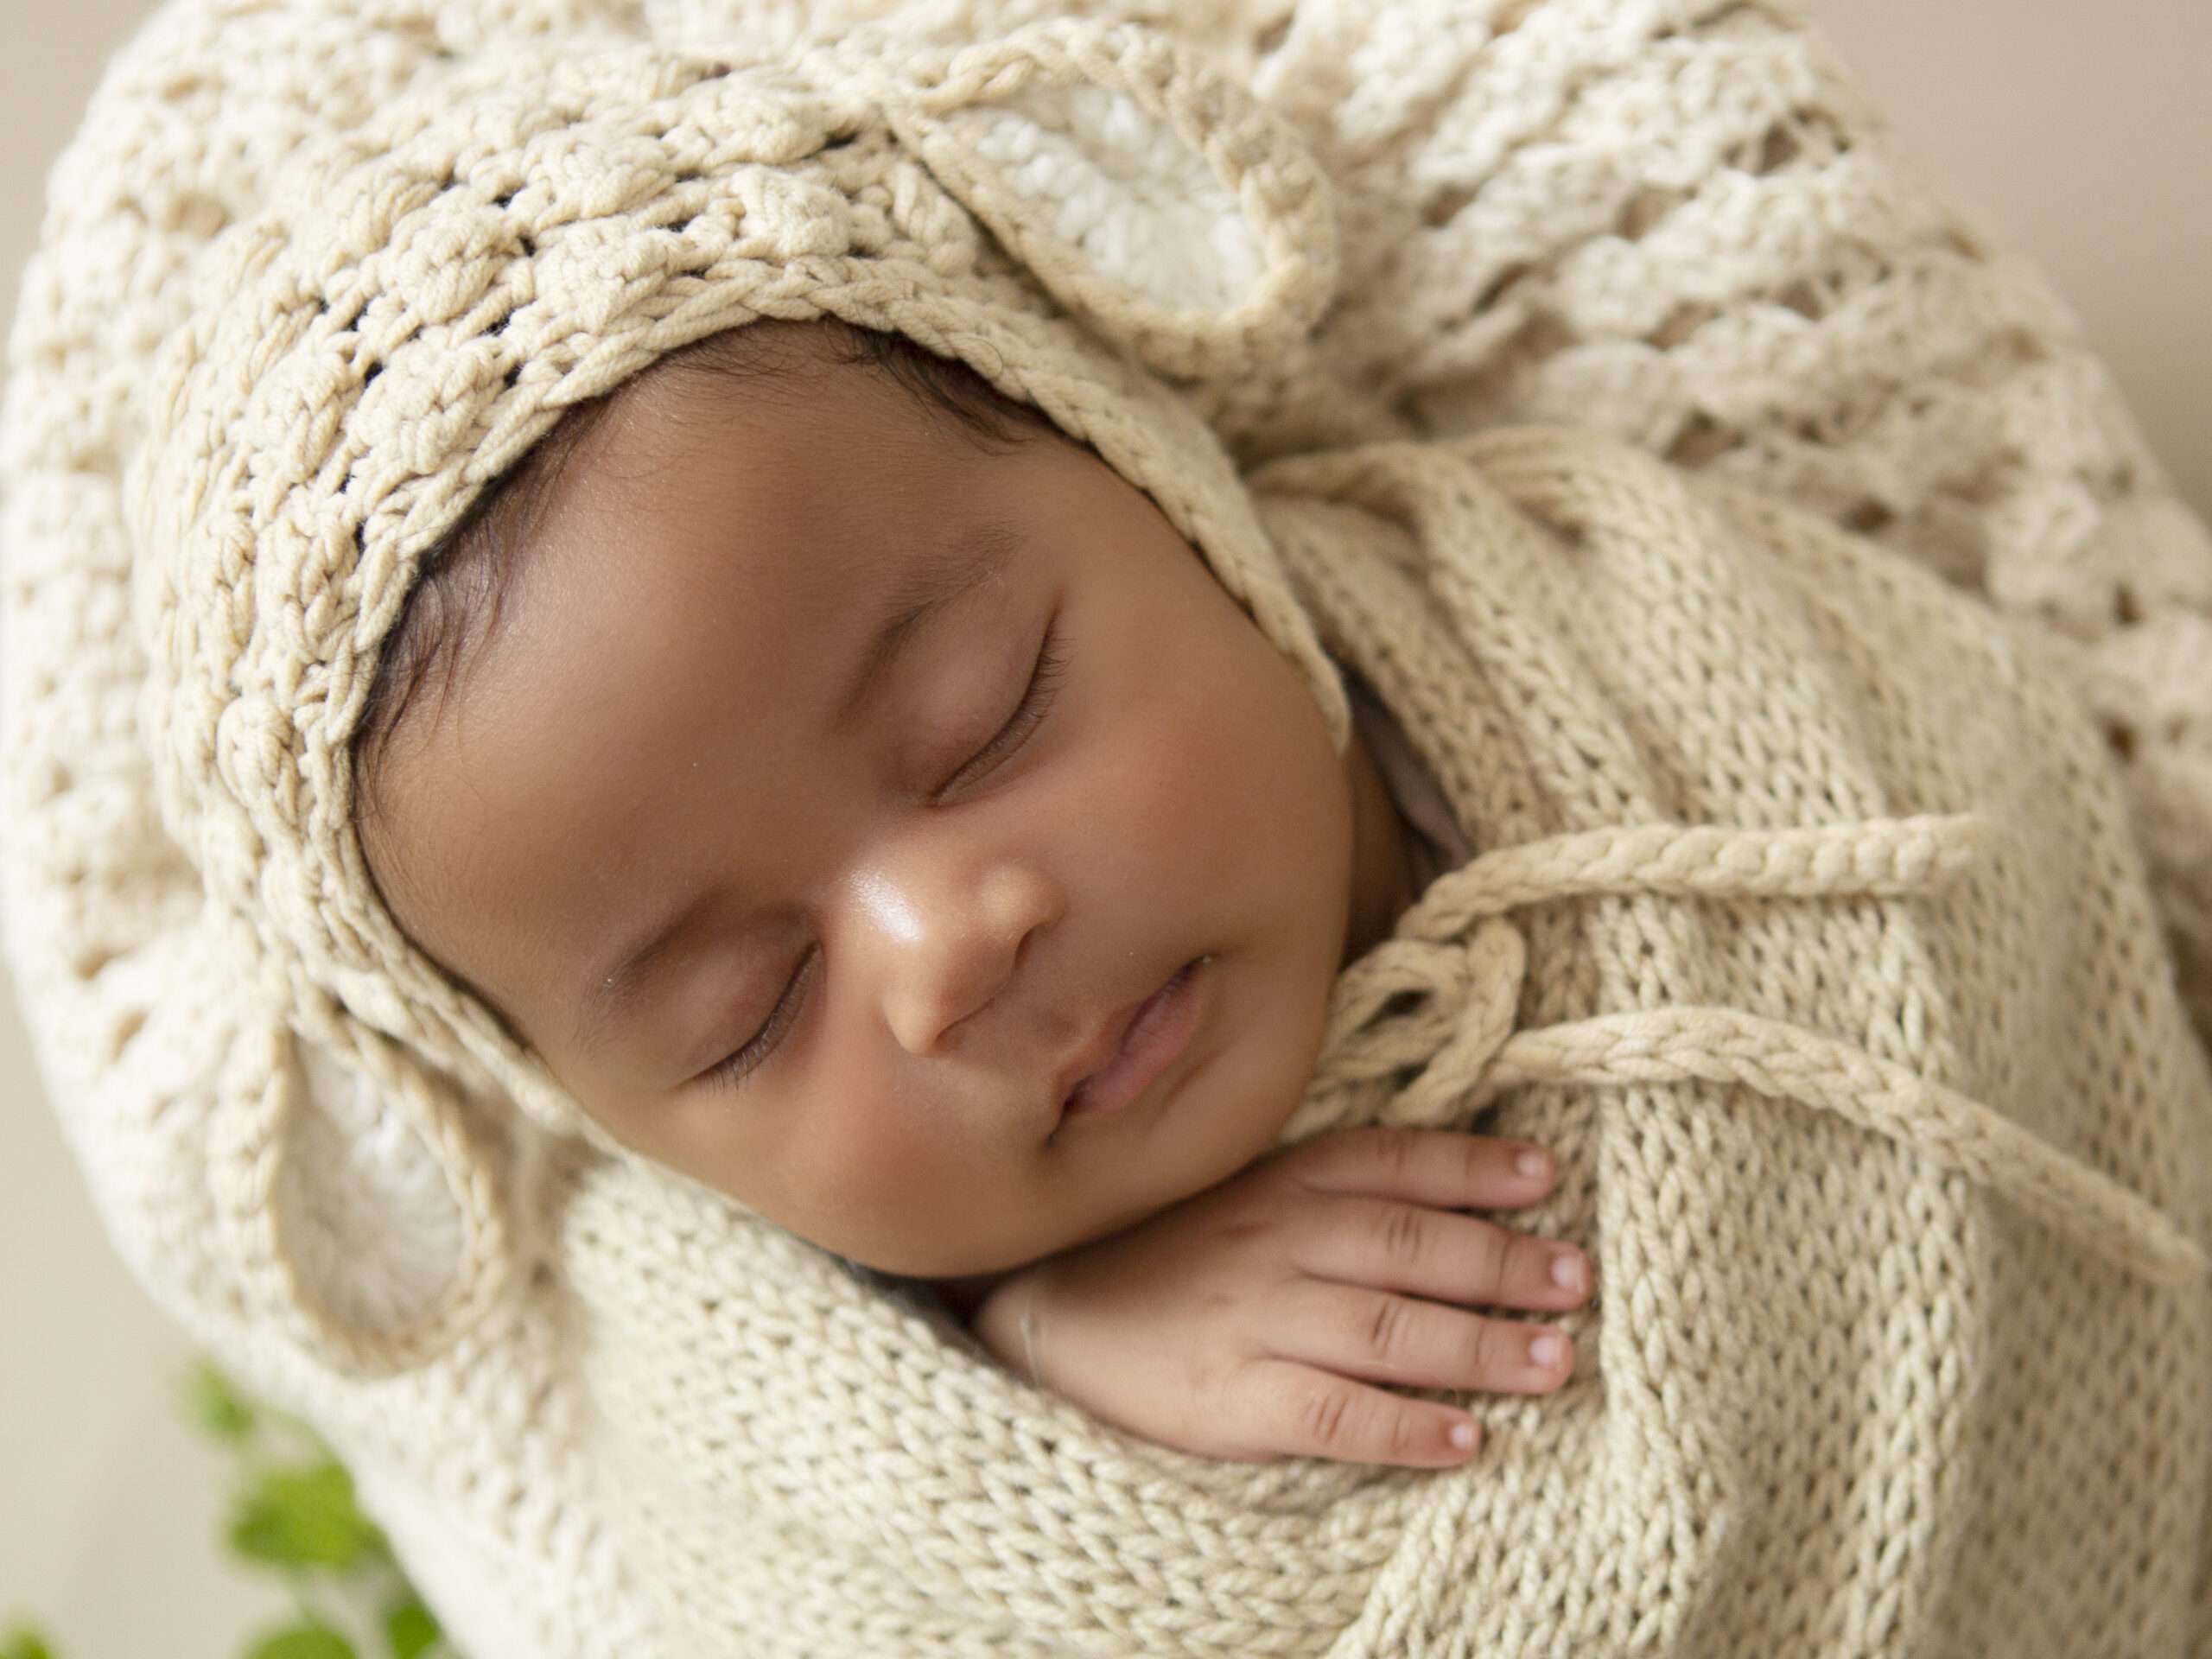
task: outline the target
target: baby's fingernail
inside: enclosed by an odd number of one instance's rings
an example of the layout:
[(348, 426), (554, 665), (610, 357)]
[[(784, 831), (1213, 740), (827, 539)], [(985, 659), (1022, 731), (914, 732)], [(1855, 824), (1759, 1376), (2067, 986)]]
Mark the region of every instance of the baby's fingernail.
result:
[(1461, 1451), (1471, 1450), (1476, 1443), (1477, 1431), (1472, 1422), (1463, 1421), (1455, 1425), (1449, 1430), (1448, 1441), (1454, 1449)]
[(1549, 1269), (1550, 1276), (1555, 1286), (1564, 1291), (1579, 1292), (1584, 1287), (1584, 1268), (1579, 1253), (1572, 1250), (1560, 1250), (1554, 1255)]
[(1534, 1337), (1529, 1344), (1529, 1356), (1531, 1363), (1548, 1369), (1558, 1365), (1564, 1357), (1566, 1350), (1564, 1339), (1558, 1335), (1548, 1332)]
[(1549, 1173), (1549, 1160), (1547, 1154), (1535, 1149), (1524, 1149), (1517, 1154), (1515, 1163), (1516, 1172), (1522, 1176), (1532, 1179), (1542, 1178)]

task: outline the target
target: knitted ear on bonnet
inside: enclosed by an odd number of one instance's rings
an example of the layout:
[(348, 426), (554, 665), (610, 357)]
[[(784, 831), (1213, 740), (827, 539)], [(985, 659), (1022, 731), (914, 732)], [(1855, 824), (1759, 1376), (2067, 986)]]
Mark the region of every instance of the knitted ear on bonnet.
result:
[[(1331, 296), (1335, 245), (1324, 183), (1291, 133), (1198, 60), (1144, 30), (1057, 23), (925, 58), (865, 38), (764, 64), (619, 41), (550, 47), (449, 75), (293, 162), (268, 215), (226, 232), (206, 263), (193, 319), (168, 346), (151, 401), (155, 429), (132, 480), (138, 624), (153, 666), (145, 710), (167, 823), (205, 883), (209, 944), (270, 1009), (232, 1047), (212, 1175), (228, 1243), (263, 1313), (342, 1370), (384, 1371), (437, 1352), (503, 1293), (516, 1252), (503, 1199), (511, 1184), (461, 1109), (470, 1089), (504, 1094), (545, 1132), (593, 1134), (570, 1097), (489, 1013), (407, 942), (375, 893), (353, 825), (348, 753), (382, 645), (431, 550), (480, 493), (561, 417), (680, 346), (759, 318), (843, 320), (963, 360), (1144, 487), (1279, 647), (1307, 675), (1340, 745), (1348, 727), (1341, 686), (1272, 555), (1228, 456), (1187, 400), (1166, 384), (1230, 378), (1305, 334)], [(434, 1305), (373, 1327), (327, 1306), (302, 1276), (279, 1198), (310, 1064), (348, 1070), (429, 1149), (461, 1215), (461, 1261)]]

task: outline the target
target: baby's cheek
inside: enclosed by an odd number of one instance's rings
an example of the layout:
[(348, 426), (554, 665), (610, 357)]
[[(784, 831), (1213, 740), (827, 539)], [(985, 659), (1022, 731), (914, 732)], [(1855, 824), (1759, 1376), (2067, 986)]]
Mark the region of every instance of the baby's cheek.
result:
[(857, 1262), (889, 1272), (920, 1275), (976, 1271), (975, 1257), (991, 1252), (1006, 1224), (1009, 1203), (1018, 1198), (1003, 1175), (1004, 1148), (968, 1131), (950, 1106), (900, 1101), (893, 1091), (881, 1088), (852, 1094), (815, 1112), (782, 1147), (774, 1219), (790, 1230)]

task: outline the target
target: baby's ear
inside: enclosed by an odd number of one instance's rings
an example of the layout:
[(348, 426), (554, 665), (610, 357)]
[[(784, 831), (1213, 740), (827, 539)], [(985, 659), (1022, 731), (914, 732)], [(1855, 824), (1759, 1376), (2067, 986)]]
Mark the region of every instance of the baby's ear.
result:
[(1231, 375), (1310, 331), (1332, 297), (1336, 271), (1335, 225), (1328, 184), (1297, 134), (1197, 53), (1144, 28), (1057, 21), (922, 60), (875, 43), (881, 111), (899, 139), (1063, 303), (1160, 374), (1183, 379)]

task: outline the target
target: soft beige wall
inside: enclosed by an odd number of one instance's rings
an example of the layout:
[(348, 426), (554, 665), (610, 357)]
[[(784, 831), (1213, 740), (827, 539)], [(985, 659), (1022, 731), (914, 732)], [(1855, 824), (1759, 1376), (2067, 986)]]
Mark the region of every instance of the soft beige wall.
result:
[[(289, 1603), (276, 1590), (223, 1569), (218, 1533), (226, 1463), (183, 1429), (171, 1400), (187, 1347), (154, 1313), (111, 1253), (33, 1077), (12, 998), (0, 979), (0, 1633), (13, 1618), (34, 1616), (56, 1641), (57, 1659), (124, 1659), (158, 1653), (172, 1659), (237, 1659), (244, 1633), (281, 1621)], [(0, 316), (12, 316), (18, 268), (34, 238), (43, 168), (73, 124), (104, 57), (148, 8), (136, 0), (0, 0)]]
[[(1908, 139), (2009, 245), (2033, 253), (2079, 308), (2168, 463), (2200, 512), (2212, 515), (2212, 320), (2204, 299), (2212, 262), (2212, 132), (2198, 80), (2212, 60), (2212, 8), (2197, 0), (2007, 0), (2003, 5), (1944, 5), (1922, 0), (1816, 0), (1815, 7)], [(245, 1618), (270, 1604), (212, 1575), (211, 1463), (173, 1427), (166, 1392), (180, 1346), (152, 1317), (111, 1259), (30, 1076), (19, 1028), (0, 1010), (0, 1625), (13, 1609), (37, 1609), (65, 1641), (65, 1659), (158, 1653), (185, 1659), (232, 1653)], [(35, 232), (40, 174), (72, 124), (103, 56), (146, 8), (132, 0), (0, 1), (0, 315), (11, 315), (16, 270)]]

